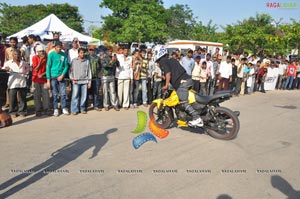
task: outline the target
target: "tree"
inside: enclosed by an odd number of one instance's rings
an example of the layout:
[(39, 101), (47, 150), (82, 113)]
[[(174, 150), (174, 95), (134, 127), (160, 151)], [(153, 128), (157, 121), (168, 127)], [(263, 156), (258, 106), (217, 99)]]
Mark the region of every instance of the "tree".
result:
[(281, 35), (279, 35), (279, 39), (284, 42), (286, 50), (290, 52), (293, 49), (299, 49), (300, 37), (300, 21), (297, 22), (296, 20), (292, 19), (291, 18), (292, 24), (284, 24), (279, 26)]
[(168, 36), (166, 32), (166, 19), (165, 10), (162, 4), (162, 0), (131, 0), (127, 1), (117, 0), (104, 0), (99, 6), (104, 7), (111, 9), (113, 13), (110, 16), (102, 17), (104, 21), (103, 30), (106, 34), (107, 33), (110, 40), (116, 42), (132, 42), (134, 41), (143, 42), (147, 41), (152, 42), (161, 42), (166, 41)]
[(15, 6), (12, 6), (5, 3), (0, 3), (0, 24), (1, 22), (0, 31), (3, 33), (4, 37), (8, 36), (30, 26), (35, 23), (52, 13), (56, 15), (59, 18), (71, 28), (79, 32), (83, 32), (83, 22), (82, 18), (79, 13), (78, 7), (67, 4), (53, 4), (45, 5), (41, 4), (37, 5)]
[(193, 31), (196, 24), (196, 19), (198, 18), (194, 17), (194, 16), (192, 11), (188, 5), (184, 5), (176, 4), (175, 6), (171, 6), (167, 11), (167, 23), (169, 35), (171, 39), (191, 39), (193, 34), (194, 34)]
[(201, 21), (197, 22), (194, 27), (192, 31), (191, 36), (193, 40), (207, 41), (216, 42), (217, 40), (216, 29), (217, 31), (217, 26), (216, 24), (212, 24), (212, 20), (210, 20), (207, 25), (208, 26), (204, 26)]
[(234, 25), (228, 25), (222, 28), (225, 30), (226, 36), (224, 39), (229, 46), (229, 50), (234, 51), (242, 51), (246, 49), (254, 53), (259, 49), (264, 48), (262, 49), (272, 50), (272, 43), (270, 43), (268, 39), (273, 35), (275, 31), (275, 27), (271, 25), (272, 19), (271, 15), (265, 14), (256, 14), (256, 17), (251, 17), (242, 21), (238, 21), (238, 23)]

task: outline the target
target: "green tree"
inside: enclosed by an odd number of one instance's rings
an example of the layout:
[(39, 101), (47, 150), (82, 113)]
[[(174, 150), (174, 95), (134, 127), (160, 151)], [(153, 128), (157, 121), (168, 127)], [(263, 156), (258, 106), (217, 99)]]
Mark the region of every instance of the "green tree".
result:
[(187, 5), (175, 4), (177, 5), (172, 6), (168, 9), (167, 10), (167, 24), (170, 38), (173, 39), (190, 39), (197, 34), (197, 30), (199, 30), (201, 22), (197, 24), (198, 25), (196, 32), (194, 32), (195, 30), (196, 21), (197, 17), (194, 17), (193, 13), (189, 6)]
[(271, 16), (267, 14), (256, 14), (256, 17), (251, 17), (242, 21), (238, 21), (238, 23), (234, 25), (228, 25), (225, 27), (223, 27), (226, 35), (224, 39), (229, 46), (229, 50), (234, 51), (239, 51), (248, 50), (254, 53), (259, 49), (264, 48), (262, 49), (272, 50), (272, 42), (268, 39), (273, 36), (275, 31), (275, 27), (271, 25), (272, 20), (273, 20)]
[(297, 22), (296, 20), (292, 19), (291, 18), (292, 23), (290, 24), (284, 24), (279, 26), (279, 27), (281, 31), (280, 31), (278, 36), (279, 40), (283, 42), (285, 46), (284, 46), (286, 51), (287, 51), (289, 54), (292, 49), (299, 49), (300, 41), (300, 21)]
[(216, 42), (217, 40), (216, 29), (217, 31), (217, 26), (216, 24), (212, 24), (212, 20), (210, 20), (206, 26), (201, 23), (203, 22), (200, 21), (195, 24), (195, 26), (192, 31), (191, 36), (193, 40), (207, 41)]
[(104, 0), (99, 6), (104, 7), (111, 9), (113, 13), (110, 16), (102, 17), (104, 21), (103, 32), (107, 34), (110, 40), (114, 42), (131, 42), (136, 41), (141, 42), (148, 41), (157, 42), (161, 42), (166, 41), (168, 36), (166, 32), (166, 17), (164, 8), (161, 0), (131, 0), (127, 1), (117, 0)]
[(83, 20), (78, 11), (78, 7), (69, 5), (68, 3), (62, 4), (53, 4), (45, 5), (41, 4), (37, 5), (15, 6), (12, 6), (5, 3), (0, 3), (0, 21), (1, 25), (0, 28), (0, 32), (2, 32), (4, 36), (8, 36), (21, 30), (32, 25), (52, 13), (53, 13), (71, 28), (79, 32), (83, 32)]

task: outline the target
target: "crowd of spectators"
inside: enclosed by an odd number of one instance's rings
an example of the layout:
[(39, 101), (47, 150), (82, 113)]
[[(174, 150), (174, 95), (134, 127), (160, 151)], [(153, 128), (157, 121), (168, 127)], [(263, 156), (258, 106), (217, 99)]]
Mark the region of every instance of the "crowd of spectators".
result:
[[(28, 113), (26, 96), (33, 94), (35, 112), (35, 116), (50, 115), (59, 116), (60, 114), (69, 115), (86, 114), (89, 106), (97, 111), (114, 109), (116, 111), (142, 106), (147, 107), (155, 99), (160, 97), (165, 78), (161, 69), (153, 60), (152, 48), (136, 49), (131, 53), (127, 47), (119, 47), (116, 52), (110, 46), (100, 49), (93, 45), (82, 46), (77, 38), (73, 39), (71, 49), (59, 40), (59, 33), (53, 33), (53, 40), (46, 44), (42, 42), (38, 35), (31, 35), (23, 37), (22, 45), (18, 45), (18, 39), (13, 37), (9, 39), (10, 47), (0, 46), (0, 68), (10, 74), (7, 83), (7, 98), (4, 106), (12, 117), (25, 117)], [(221, 55), (219, 47), (212, 53), (207, 53), (205, 48), (200, 48), (195, 50), (189, 49), (184, 53), (177, 50), (170, 54), (170, 59), (176, 59), (193, 79), (193, 89), (203, 95), (213, 95), (216, 91), (231, 90), (236, 96), (250, 94), (258, 91), (266, 93), (264, 86), (269, 70), (276, 70), (276, 89), (290, 90), (295, 89), (300, 89), (300, 65), (298, 60), (290, 60), (279, 55), (273, 58), (269, 56), (261, 57), (254, 55), (230, 53), (225, 50)]]

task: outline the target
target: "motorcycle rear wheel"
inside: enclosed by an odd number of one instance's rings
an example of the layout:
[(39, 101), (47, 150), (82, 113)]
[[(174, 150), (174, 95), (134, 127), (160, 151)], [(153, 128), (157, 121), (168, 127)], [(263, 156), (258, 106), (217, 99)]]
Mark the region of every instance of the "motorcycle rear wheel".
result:
[(223, 107), (216, 107), (215, 112), (216, 110), (216, 115), (217, 123), (215, 123), (216, 127), (214, 128), (206, 124), (206, 128), (209, 135), (215, 138), (223, 140), (230, 140), (234, 139), (237, 135), (239, 131), (240, 127), (240, 123), (238, 118), (234, 112), (227, 108)]
[(150, 120), (153, 117), (156, 124), (162, 128), (166, 129), (169, 128), (172, 122), (171, 118), (167, 111), (164, 109), (160, 109), (158, 108), (156, 103), (152, 103), (149, 108), (149, 114)]

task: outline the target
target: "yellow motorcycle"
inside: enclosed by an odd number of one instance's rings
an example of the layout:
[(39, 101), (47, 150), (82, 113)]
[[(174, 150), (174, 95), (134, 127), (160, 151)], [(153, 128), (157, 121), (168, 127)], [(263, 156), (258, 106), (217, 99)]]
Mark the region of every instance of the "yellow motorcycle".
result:
[[(211, 136), (215, 138), (225, 140), (229, 140), (234, 139), (237, 135), (239, 131), (240, 127), (240, 123), (238, 117), (240, 113), (237, 111), (233, 111), (229, 109), (224, 107), (220, 107), (220, 103), (230, 99), (232, 96), (232, 91), (224, 91), (218, 92), (211, 96), (203, 96), (199, 94), (194, 92), (193, 90), (189, 90), (188, 102), (200, 115), (204, 123), (204, 127), (198, 127), (202, 129)], [(174, 116), (174, 111), (177, 118), (177, 126), (182, 127), (198, 128), (193, 126), (188, 126), (188, 122), (192, 120), (192, 116), (185, 112), (184, 107), (180, 104), (179, 99), (175, 90), (169, 90), (163, 94), (161, 98), (153, 100), (153, 101), (149, 109), (149, 114), (150, 118), (154, 118), (154, 122), (162, 128), (170, 128), (174, 123), (176, 119)]]

